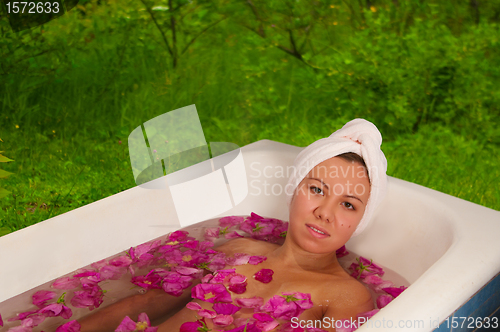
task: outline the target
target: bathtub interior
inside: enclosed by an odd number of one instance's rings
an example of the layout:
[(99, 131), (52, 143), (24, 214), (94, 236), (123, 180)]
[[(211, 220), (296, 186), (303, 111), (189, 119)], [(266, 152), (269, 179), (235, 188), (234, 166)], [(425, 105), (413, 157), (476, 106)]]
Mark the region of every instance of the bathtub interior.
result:
[[(371, 259), (395, 273), (387, 279), (413, 285), (377, 315), (389, 318), (416, 317), (437, 313), (441, 321), (454, 311), (500, 270), (500, 247), (497, 240), (500, 233), (500, 213), (405, 181), (389, 177), (388, 193), (367, 229), (360, 235), (351, 239), (345, 246), (351, 251)], [(12, 308), (25, 303), (34, 292), (49, 285), (51, 280), (155, 238), (181, 228), (169, 190), (152, 190), (136, 187), (126, 191), (0, 238), (0, 249), (0, 264), (4, 269), (0, 283), (0, 312), (5, 320)], [(249, 215), (252, 211), (263, 216), (288, 220), (288, 210), (283, 190), (288, 178), (287, 170), (302, 148), (265, 140), (241, 148), (247, 174), (248, 194), (240, 204), (214, 217), (218, 218), (228, 215)], [(462, 259), (467, 259), (474, 271), (464, 270), (459, 276), (453, 271)], [(192, 226), (192, 232), (200, 232), (215, 220)], [(431, 331), (427, 325), (419, 331)], [(474, 227), (465, 227), (473, 221)], [(484, 258), (478, 262), (477, 254)]]
[[(99, 284), (106, 292), (102, 303), (99, 308), (90, 311), (86, 308), (76, 308), (71, 306), (73, 313), (71, 319), (79, 319), (87, 315), (92, 314), (124, 298), (139, 293), (144, 294), (146, 290), (130, 283), (130, 274), (126, 273), (120, 280), (108, 280)], [(57, 293), (57, 298), (62, 295), (63, 291), (67, 293), (66, 298), (67, 303), (71, 299), (72, 291), (53, 289), (50, 285), (56, 280), (51, 281), (16, 296), (4, 302), (0, 303), (0, 312), (4, 318), (10, 318), (21, 312), (36, 310), (38, 308), (32, 304), (32, 295), (40, 290), (51, 290)], [(181, 229), (187, 231), (189, 235), (201, 241), (204, 239), (205, 229), (219, 226), (219, 218), (214, 218)], [(407, 280), (395, 271), (381, 264), (385, 272), (384, 279), (392, 281), (397, 286), (409, 286), (410, 284)], [(37, 330), (44, 331), (55, 331), (57, 327), (63, 324), (67, 321), (59, 317), (55, 317), (44, 320), (44, 322), (37, 326)], [(348, 267), (359, 255), (351, 250), (349, 254), (339, 260), (342, 266), (348, 271)], [(84, 270), (93, 270), (92, 265), (87, 265), (64, 276), (70, 277)], [(19, 326), (19, 321), (9, 322), (5, 319), (5, 326), (0, 331), (6, 331), (11, 327)], [(136, 270), (136, 275), (142, 275), (147, 273), (152, 267), (146, 267)], [(214, 241), (214, 246), (218, 246), (230, 240), (221, 237)], [(161, 324), (168, 316), (153, 321), (153, 326)], [(106, 258), (108, 260), (124, 255), (126, 252), (121, 252)], [(163, 235), (151, 241), (161, 240), (164, 244), (168, 235)], [(374, 303), (377, 296), (374, 292), (372, 292)]]
[[(373, 221), (363, 233), (350, 239), (346, 246), (353, 251), (374, 259), (377, 262), (396, 271), (412, 284), (444, 255), (453, 243), (453, 228), (446, 211), (439, 207), (436, 203), (422, 197), (416, 198), (410, 193), (398, 190), (398, 183), (397, 179), (390, 178), (389, 182), (388, 195), (380, 207)], [(401, 201), (410, 204), (400, 204)]]

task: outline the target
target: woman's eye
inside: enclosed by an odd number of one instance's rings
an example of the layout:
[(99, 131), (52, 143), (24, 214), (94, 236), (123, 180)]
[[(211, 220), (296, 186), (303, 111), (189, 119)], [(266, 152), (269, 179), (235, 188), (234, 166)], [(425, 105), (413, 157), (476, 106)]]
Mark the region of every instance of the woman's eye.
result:
[(346, 208), (353, 210), (355, 210), (353, 205), (352, 204), (348, 202), (345, 202), (343, 203)]
[(314, 186), (312, 186), (311, 189), (314, 193), (319, 194), (321, 194), (323, 192), (322, 189)]

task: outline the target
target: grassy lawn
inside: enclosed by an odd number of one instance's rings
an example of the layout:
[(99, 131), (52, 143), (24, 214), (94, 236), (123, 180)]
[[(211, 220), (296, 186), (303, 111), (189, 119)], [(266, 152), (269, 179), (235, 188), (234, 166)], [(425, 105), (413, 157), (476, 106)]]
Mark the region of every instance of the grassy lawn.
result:
[[(35, 79), (16, 72), (0, 77), (0, 151), (15, 162), (1, 164), (1, 168), (14, 174), (0, 181), (0, 186), (12, 192), (0, 200), (0, 235), (23, 228), (135, 186), (126, 140), (132, 130), (149, 119), (175, 109), (196, 103), (206, 141), (233, 142), (241, 147), (264, 138), (302, 147), (329, 135), (351, 119), (361, 117), (376, 123), (384, 138), (382, 148), (388, 160), (388, 175), (412, 182), (500, 211), (500, 168), (499, 93), (495, 88), (500, 82), (500, 55), (490, 34), (499, 29), (495, 23), (474, 26), (458, 35), (440, 24), (438, 30), (429, 23), (409, 26), (405, 34), (398, 36), (373, 15), (371, 28), (354, 31), (340, 30), (336, 33), (345, 42), (328, 46), (325, 52), (316, 56), (307, 55), (310, 66), (258, 37), (245, 37), (246, 30), (228, 20), (221, 22), (209, 37), (199, 39), (173, 69), (165, 49), (158, 45), (159, 35), (150, 23), (148, 30), (157, 37), (150, 42), (139, 42), (143, 31), (131, 24), (117, 32), (108, 32), (115, 21), (106, 22), (71, 12), (44, 28), (55, 42), (63, 35), (55, 32), (58, 27), (78, 20), (84, 27), (81, 40), (64, 52), (65, 63), (61, 70), (40, 75)], [(36, 57), (31, 66), (44, 74), (44, 63), (54, 63), (52, 55)], [(106, 14), (100, 8), (95, 10), (95, 16)]]

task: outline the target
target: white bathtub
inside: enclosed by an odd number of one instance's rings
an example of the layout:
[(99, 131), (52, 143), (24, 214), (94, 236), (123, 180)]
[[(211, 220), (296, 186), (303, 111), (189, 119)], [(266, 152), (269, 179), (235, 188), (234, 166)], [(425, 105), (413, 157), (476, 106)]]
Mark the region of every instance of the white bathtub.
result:
[[(398, 273), (412, 285), (372, 319), (372, 325), (366, 324), (359, 331), (382, 331), (391, 321), (394, 329), (403, 322), (407, 331), (431, 331), (465, 302), (500, 271), (500, 212), (496, 211), (408, 182), (389, 177), (388, 193), (370, 225), (361, 235), (350, 240), (346, 246), (349, 250), (369, 258)], [(20, 310), (14, 310), (14, 304), (29, 300), (34, 288), (87, 265), (180, 228), (179, 222), (169, 190), (153, 190), (136, 187), (0, 238), (0, 313), (5, 321)], [(288, 211), (282, 189), (287, 182), (286, 167), (291, 165), (301, 148), (263, 139), (241, 148), (247, 174), (248, 194), (240, 204), (216, 217), (228, 215), (246, 215), (254, 212), (264, 216), (288, 220)]]

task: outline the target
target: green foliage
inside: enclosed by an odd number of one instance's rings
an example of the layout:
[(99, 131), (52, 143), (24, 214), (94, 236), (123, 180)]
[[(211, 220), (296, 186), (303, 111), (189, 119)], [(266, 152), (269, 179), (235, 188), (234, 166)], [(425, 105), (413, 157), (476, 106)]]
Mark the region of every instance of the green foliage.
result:
[[(0, 169), (0, 179), (3, 179), (8, 177), (13, 174), (13, 173), (5, 171), (6, 170)], [(0, 198), (2, 198), (6, 196), (11, 192), (1, 187), (0, 188)], [(13, 160), (0, 154), (0, 162), (4, 163), (13, 161)], [(3, 141), (0, 137), (0, 142), (4, 142)], [(0, 151), (1, 154), (4, 151)]]
[[(13, 173), (0, 169), (0, 179), (4, 179), (8, 177), (13, 174)], [(7, 227), (0, 227), (0, 236), (7, 234), (11, 232), (11, 229)], [(1, 187), (0, 188), (0, 199), (5, 197), (6, 196), (11, 192)], [(0, 154), (0, 162), (4, 163), (14, 161)], [(3, 141), (0, 137), (0, 142), (4, 142)], [(0, 151), (1, 154), (4, 151)]]
[(500, 192), (490, 184), (498, 182), (498, 156), (500, 149), (500, 90), (500, 50), (498, 46), (500, 5), (496, 2), (480, 2), (479, 22), (475, 8), (469, 2), (447, 1), (313, 1), (143, 0), (82, 1), (67, 14), (40, 27), (16, 33), (10, 31), (5, 17), (0, 18), (0, 56), (0, 126), (9, 137), (5, 148), (16, 156), (16, 163), (6, 164), (6, 170), (17, 174), (2, 181), (13, 193), (0, 201), (0, 231), (19, 229), (135, 186), (126, 146), (128, 134), (146, 121), (171, 110), (195, 103), (207, 141), (230, 141), (242, 146), (261, 139), (270, 139), (302, 147), (329, 134), (357, 116), (375, 122), (382, 132), (391, 175), (443, 191), (500, 210)]

